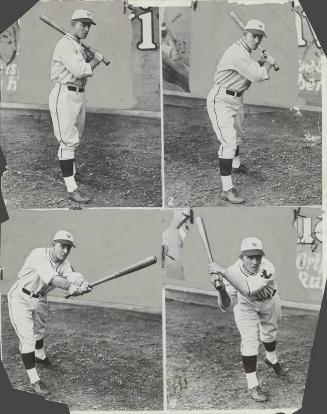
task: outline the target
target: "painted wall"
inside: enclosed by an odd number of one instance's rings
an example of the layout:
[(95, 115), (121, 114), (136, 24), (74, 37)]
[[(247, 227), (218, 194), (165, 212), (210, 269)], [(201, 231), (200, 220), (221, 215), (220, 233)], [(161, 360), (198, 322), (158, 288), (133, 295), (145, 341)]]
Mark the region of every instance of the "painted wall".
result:
[[(161, 212), (154, 210), (84, 209), (79, 211), (49, 210), (45, 211), (37, 210), (10, 210), (10, 220), (2, 226), (2, 246), (1, 263), (4, 268), (3, 279), (0, 283), (0, 291), (5, 294), (17, 278), (17, 274), (31, 250), (37, 247), (47, 247), (56, 231), (60, 229), (66, 229), (72, 233), (76, 242), (76, 249), (73, 248), (69, 257), (76, 271), (81, 272), (87, 280), (93, 281), (99, 279), (149, 256), (154, 255), (158, 256), (158, 263), (140, 271), (94, 288), (94, 291), (81, 298), (86, 301), (94, 301), (146, 308), (152, 311), (161, 311), (161, 295), (162, 283), (160, 257), (160, 235), (164, 229)], [(65, 293), (63, 290), (57, 289), (50, 294), (63, 297)]]
[[(18, 49), (14, 58), (2, 72), (2, 102), (41, 104), (47, 105), (49, 93), (51, 89), (50, 74), (52, 56), (54, 48), (61, 35), (39, 19), (39, 14), (44, 14), (65, 28), (69, 30), (71, 13), (78, 8), (85, 8), (91, 11), (97, 24), (92, 27), (85, 43), (102, 51), (111, 62), (108, 67), (100, 63), (87, 85), (87, 106), (108, 109), (138, 109), (160, 111), (160, 105), (159, 93), (160, 87), (160, 67), (159, 50), (138, 50), (136, 46), (141, 38), (141, 21), (137, 18), (130, 20), (129, 13), (123, 14), (123, 3), (119, 0), (97, 0), (93, 1), (63, 0), (39, 1), (19, 20), (19, 31), (8, 30), (0, 43), (1, 64), (5, 65), (7, 56), (12, 56), (12, 45), (16, 44)], [(153, 24), (154, 42), (158, 43), (158, 12), (156, 8), (153, 12)]]

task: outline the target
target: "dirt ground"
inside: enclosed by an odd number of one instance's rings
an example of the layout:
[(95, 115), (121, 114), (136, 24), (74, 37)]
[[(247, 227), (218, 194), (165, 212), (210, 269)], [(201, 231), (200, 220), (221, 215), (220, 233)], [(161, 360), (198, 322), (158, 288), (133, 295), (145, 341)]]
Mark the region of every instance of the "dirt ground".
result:
[[(39, 374), (51, 391), (49, 399), (67, 404), (71, 410), (159, 410), (163, 407), (162, 354), (161, 316), (129, 311), (105, 308), (56, 304), (50, 304), (49, 327), (45, 340), (46, 348), (53, 364), (52, 368), (38, 367)], [(27, 391), (28, 380), (20, 358), (17, 338), (9, 320), (6, 298), (2, 296), (2, 341), (3, 363), (14, 388)]]
[[(149, 207), (162, 205), (161, 186), (161, 148), (160, 119), (89, 113), (86, 116), (85, 134), (77, 155), (77, 165), (80, 177), (80, 188), (92, 198), (91, 207)], [(9, 172), (4, 175), (2, 189), (9, 208), (74, 208), (77, 204), (67, 200), (65, 186), (62, 180), (57, 158), (58, 145), (53, 133), (49, 111), (39, 111), (9, 110), (1, 109), (0, 141), (6, 156)]]
[(281, 381), (264, 362), (264, 352), (261, 348), (258, 363), (258, 377), (264, 391), (268, 396), (268, 401), (264, 403), (258, 403), (251, 399), (247, 391), (245, 377), (243, 373), (239, 352), (240, 340), (234, 321), (232, 312), (223, 313), (214, 307), (197, 305), (170, 300), (166, 300), (167, 348), (167, 360), (168, 406), (172, 409), (184, 410), (207, 409), (250, 409), (297, 408), (301, 407), (311, 349), (318, 317), (318, 312), (294, 310), (284, 308), (279, 333), (278, 346), (279, 358), (287, 372), (287, 377)]
[[(283, 205), (321, 205), (321, 113), (304, 111), (299, 113), (288, 109), (279, 109), (261, 110), (246, 106), (245, 111), (244, 138), (240, 148), (241, 161), (250, 169), (246, 175), (233, 175), (235, 186), (244, 197), (248, 206)], [(184, 206), (224, 206), (228, 203), (220, 199), (221, 186), (217, 153), (219, 145), (206, 110), (202, 104), (197, 107), (179, 107), (172, 105), (164, 105), (165, 155), (165, 192), (167, 205), (171, 207)]]

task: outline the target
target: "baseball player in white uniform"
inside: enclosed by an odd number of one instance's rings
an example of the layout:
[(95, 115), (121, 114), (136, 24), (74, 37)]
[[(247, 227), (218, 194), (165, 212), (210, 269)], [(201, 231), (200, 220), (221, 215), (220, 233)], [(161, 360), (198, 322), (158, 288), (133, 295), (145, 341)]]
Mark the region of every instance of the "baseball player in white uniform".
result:
[(44, 396), (49, 393), (39, 376), (36, 369), (36, 362), (46, 366), (50, 366), (50, 361), (45, 352), (43, 341), (46, 326), (48, 311), (47, 294), (56, 287), (66, 290), (73, 296), (81, 295), (91, 290), (88, 282), (84, 280), (82, 274), (75, 272), (67, 258), (74, 243), (73, 237), (68, 231), (60, 230), (55, 234), (50, 248), (35, 248), (27, 257), (23, 266), (18, 274), (18, 279), (8, 293), (8, 303), (10, 320), (19, 339), (19, 346), (23, 363), (30, 381), (31, 391)]
[(237, 192), (233, 185), (231, 172), (246, 172), (246, 166), (241, 166), (239, 154), (239, 145), (244, 115), (243, 110), (243, 94), (250, 86), (252, 82), (261, 82), (269, 79), (268, 73), (276, 60), (265, 51), (261, 51), (257, 62), (251, 56), (251, 52), (257, 49), (265, 35), (265, 24), (252, 18), (246, 25), (243, 37), (229, 47), (222, 56), (218, 64), (214, 78), (214, 85), (207, 97), (207, 109), (213, 128), (220, 143), (218, 154), (222, 188), (221, 198), (231, 203), (239, 204), (245, 201)]
[[(241, 352), (243, 367), (245, 372), (248, 388), (252, 398), (256, 401), (263, 402), (267, 400), (266, 395), (261, 390), (256, 372), (259, 343), (259, 336), (266, 352), (265, 363), (274, 370), (277, 375), (284, 377), (285, 373), (278, 361), (276, 347), (276, 339), (281, 313), (281, 305), (276, 282), (274, 265), (264, 256), (263, 245), (261, 240), (255, 237), (247, 237), (242, 241), (240, 258), (226, 270), (215, 263), (209, 265), (209, 271), (212, 275), (212, 282), (218, 292), (218, 304), (220, 308), (224, 312), (233, 307), (236, 325), (241, 336)], [(269, 284), (254, 294), (250, 293), (246, 294), (239, 291), (229, 282), (224, 279), (224, 273), (247, 280), (259, 276), (264, 279), (270, 280)]]
[(79, 203), (87, 203), (91, 200), (79, 191), (75, 179), (76, 168), (75, 163), (75, 153), (77, 149), (84, 130), (85, 116), (85, 98), (84, 94), (88, 76), (92, 78), (94, 70), (103, 59), (103, 55), (97, 51), (90, 53), (82, 47), (80, 41), (86, 38), (89, 32), (91, 25), (95, 25), (92, 15), (89, 11), (83, 9), (79, 9), (73, 12), (71, 19), (71, 33), (64, 36), (57, 44), (54, 51), (51, 70), (51, 79), (54, 85), (49, 97), (49, 107), (53, 124), (54, 134), (59, 143), (58, 157), (61, 170), (68, 192), (68, 198), (73, 201)]

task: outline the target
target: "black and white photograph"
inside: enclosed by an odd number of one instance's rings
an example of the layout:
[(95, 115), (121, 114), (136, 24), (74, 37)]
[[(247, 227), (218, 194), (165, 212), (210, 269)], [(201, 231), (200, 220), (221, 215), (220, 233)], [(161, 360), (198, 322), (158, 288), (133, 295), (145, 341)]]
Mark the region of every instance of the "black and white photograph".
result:
[(163, 106), (165, 153), (165, 198), (167, 207), (244, 205), (248, 206), (321, 205), (321, 140), (322, 136), (321, 93), (321, 60), (323, 53), (319, 42), (299, 2), (234, 2), (209, 0), (195, 2), (194, 7), (170, 7), (160, 9), (163, 71)]
[(0, 36), (1, 96), (1, 144), (7, 158), (8, 171), (3, 180), (4, 195), (10, 208), (76, 208), (87, 205), (94, 207), (158, 207), (162, 206), (160, 100), (160, 67), (158, 9), (126, 8), (121, 0), (95, 1), (55, 0), (49, 2), (41, 0)]
[[(167, 408), (171, 410), (190, 410), (293, 409), (300, 408), (304, 390), (307, 371), (325, 283), (322, 272), (321, 211), (315, 208), (250, 208), (246, 209), (216, 208), (195, 208), (193, 225), (188, 220), (177, 230), (183, 239), (183, 244), (176, 256), (179, 266), (167, 267), (165, 292)], [(165, 250), (174, 254), (177, 249), (173, 237), (166, 238), (168, 245)], [(177, 209), (174, 214), (181, 215), (182, 210)], [(183, 268), (183, 272), (176, 272), (176, 268)]]
[(0, 282), (2, 326), (2, 362), (14, 389), (31, 392), (52, 401), (64, 403), (72, 410), (162, 410), (163, 404), (162, 326), (161, 321), (162, 299), (162, 284), (160, 258), (160, 233), (163, 229), (158, 211), (84, 210), (78, 211), (55, 210), (51, 211), (30, 210), (10, 211), (11, 220), (3, 225), (2, 278)]

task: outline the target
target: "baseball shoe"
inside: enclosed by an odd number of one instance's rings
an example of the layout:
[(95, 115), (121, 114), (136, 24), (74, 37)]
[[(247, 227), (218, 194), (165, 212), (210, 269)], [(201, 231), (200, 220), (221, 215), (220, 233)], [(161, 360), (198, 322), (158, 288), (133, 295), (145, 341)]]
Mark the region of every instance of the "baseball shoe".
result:
[(281, 376), (285, 376), (287, 375), (285, 371), (281, 366), (279, 362), (273, 364), (267, 359), (265, 359), (264, 362), (275, 371), (276, 375)]
[(30, 384), (30, 389), (32, 392), (42, 396), (45, 396), (49, 394), (49, 392), (41, 381), (40, 380), (32, 384)]
[(90, 202), (90, 198), (85, 195), (83, 195), (80, 191), (76, 190), (72, 191), (74, 192), (69, 192), (68, 195), (69, 200), (73, 201), (77, 203), (88, 203)]
[(236, 168), (233, 167), (232, 169), (232, 173), (239, 174), (247, 174), (249, 170), (250, 169), (243, 164), (241, 164), (240, 167)]
[(223, 199), (233, 204), (240, 204), (245, 202), (244, 198), (240, 196), (239, 195), (234, 187), (227, 191), (222, 191), (221, 194), (222, 199)]
[(252, 399), (258, 402), (265, 402), (267, 399), (266, 395), (262, 392), (260, 387), (258, 386), (257, 386), (250, 389), (249, 390)]
[(47, 356), (43, 359), (41, 359), (37, 357), (35, 357), (35, 362), (38, 363), (42, 364), (47, 367), (48, 367), (52, 364), (51, 363), (48, 357)]

